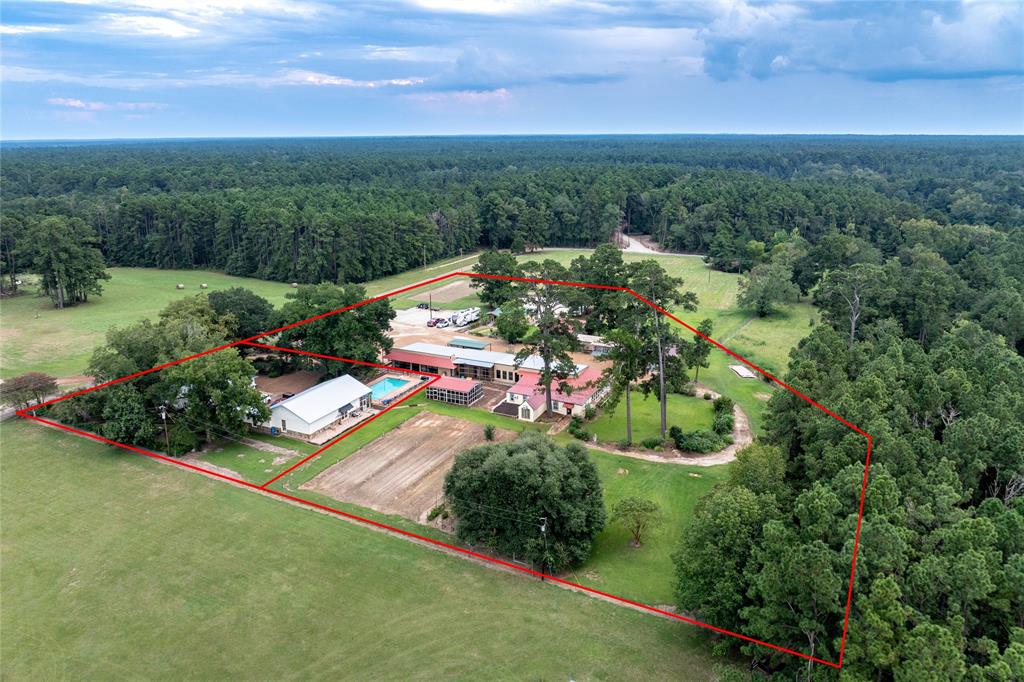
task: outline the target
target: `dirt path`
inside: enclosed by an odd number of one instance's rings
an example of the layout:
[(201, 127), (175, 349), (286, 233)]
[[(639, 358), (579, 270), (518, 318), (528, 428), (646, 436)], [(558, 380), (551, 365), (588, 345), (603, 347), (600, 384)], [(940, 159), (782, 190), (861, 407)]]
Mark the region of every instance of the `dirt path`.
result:
[[(748, 416), (737, 404), (733, 406), (734, 424), (732, 434), (733, 442), (721, 450), (711, 453), (683, 453), (676, 455), (660, 454), (652, 452), (622, 449), (616, 446), (592, 442), (585, 443), (587, 447), (609, 453), (653, 462), (694, 466), (713, 466), (728, 463), (735, 460), (737, 451), (754, 442)], [(712, 400), (721, 397), (719, 393), (698, 382), (695, 384), (698, 398), (706, 394), (710, 394)]]

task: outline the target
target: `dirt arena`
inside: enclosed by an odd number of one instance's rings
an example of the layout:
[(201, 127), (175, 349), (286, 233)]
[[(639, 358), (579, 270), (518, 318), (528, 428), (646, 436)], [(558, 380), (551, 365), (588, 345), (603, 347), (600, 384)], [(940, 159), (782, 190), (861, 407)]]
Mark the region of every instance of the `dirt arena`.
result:
[[(455, 455), (467, 448), (484, 442), (482, 425), (452, 417), (423, 412), (367, 445), (352, 455), (322, 472), (301, 488), (390, 514), (397, 514), (414, 521), (425, 522), (427, 514), (442, 500), (444, 477), (452, 465)], [(496, 429), (495, 441), (511, 440), (516, 434), (512, 431)]]

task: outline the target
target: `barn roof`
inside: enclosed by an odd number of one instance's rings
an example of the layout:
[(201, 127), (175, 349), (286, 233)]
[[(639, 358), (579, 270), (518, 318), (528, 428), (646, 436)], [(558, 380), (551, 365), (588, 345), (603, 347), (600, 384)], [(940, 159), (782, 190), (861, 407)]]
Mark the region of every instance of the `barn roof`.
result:
[(305, 390), (273, 405), (270, 409), (285, 408), (307, 423), (312, 423), (334, 412), (359, 398), (372, 392), (370, 388), (349, 375), (343, 375)]

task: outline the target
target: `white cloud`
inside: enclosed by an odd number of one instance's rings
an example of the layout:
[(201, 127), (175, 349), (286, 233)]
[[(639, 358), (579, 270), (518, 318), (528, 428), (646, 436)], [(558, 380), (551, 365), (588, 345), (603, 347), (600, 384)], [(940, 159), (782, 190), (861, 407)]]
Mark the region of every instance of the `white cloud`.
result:
[(103, 19), (102, 24), (109, 32), (129, 35), (152, 36), (159, 36), (178, 39), (199, 36), (200, 30), (175, 20), (164, 17), (120, 14), (108, 14)]
[(446, 91), (419, 93), (407, 95), (408, 98), (426, 104), (447, 104), (470, 105), (505, 104), (512, 100), (512, 93), (504, 87), (491, 90), (474, 90)]
[(419, 78), (406, 78), (371, 80), (360, 80), (312, 71), (295, 69), (286, 72), (280, 80), (278, 84), (325, 86), (360, 88), (376, 88), (384, 86), (407, 86), (420, 84), (424, 80)]
[(21, 34), (50, 33), (63, 31), (64, 27), (60, 26), (46, 25), (14, 25), (4, 24), (0, 26), (0, 34), (14, 35)]
[(391, 46), (365, 45), (364, 49), (363, 58), (369, 60), (383, 60), (413, 62), (447, 62), (455, 60), (461, 54), (459, 49), (430, 46)]
[(98, 101), (86, 101), (76, 98), (68, 98), (59, 97), (46, 99), (49, 105), (86, 112), (106, 111), (110, 110), (127, 111), (146, 111), (162, 109), (166, 108), (166, 104), (155, 102), (120, 102), (110, 103)]

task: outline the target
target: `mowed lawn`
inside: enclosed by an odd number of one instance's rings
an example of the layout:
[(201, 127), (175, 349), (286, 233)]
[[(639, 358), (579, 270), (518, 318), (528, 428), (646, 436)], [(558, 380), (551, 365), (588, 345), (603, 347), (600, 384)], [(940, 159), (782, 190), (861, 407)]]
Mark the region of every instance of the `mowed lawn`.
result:
[[(604, 492), (608, 521), (606, 528), (596, 539), (590, 559), (573, 576), (582, 584), (620, 596), (650, 604), (670, 605), (674, 603), (674, 564), (671, 557), (677, 549), (682, 529), (689, 520), (699, 499), (728, 476), (728, 465), (696, 467), (650, 462), (591, 450), (592, 457), (597, 465)], [(611, 516), (616, 502), (630, 495), (657, 502), (665, 519), (662, 526), (648, 534), (639, 548), (632, 547), (630, 535), (622, 525), (612, 521)]]
[[(111, 279), (104, 282), (102, 296), (91, 296), (89, 302), (61, 310), (54, 309), (51, 299), (28, 292), (0, 303), (2, 326), (0, 353), (0, 376), (9, 377), (29, 371), (41, 371), (58, 377), (82, 374), (95, 347), (103, 343), (106, 331), (113, 326), (123, 327), (145, 318), (154, 318), (171, 301), (201, 293), (200, 284), (207, 283), (211, 291), (239, 286), (248, 288), (277, 306), (285, 302), (285, 295), (292, 290), (288, 284), (236, 277), (208, 271), (187, 271), (132, 268), (108, 268)], [(178, 283), (186, 284), (184, 290), (175, 289)]]
[(148, 679), (577, 679), (713, 679), (717, 661), (704, 653), (708, 646), (695, 627), (650, 616), (517, 576), (495, 571), (317, 513), (63, 433), (26, 423), (5, 423), (0, 483), (4, 505), (0, 674), (6, 680), (143, 678)]
[[(686, 431), (710, 429), (713, 423), (714, 417), (712, 402), (701, 398), (672, 394), (668, 394), (666, 414), (668, 427), (677, 426)], [(634, 444), (649, 438), (658, 438), (660, 434), (660, 402), (655, 394), (645, 396), (638, 390), (633, 392), (631, 403), (631, 413)], [(614, 410), (604, 410), (585, 427), (597, 436), (599, 441), (607, 443), (616, 443), (626, 438), (626, 409), (625, 398), (621, 397)]]

